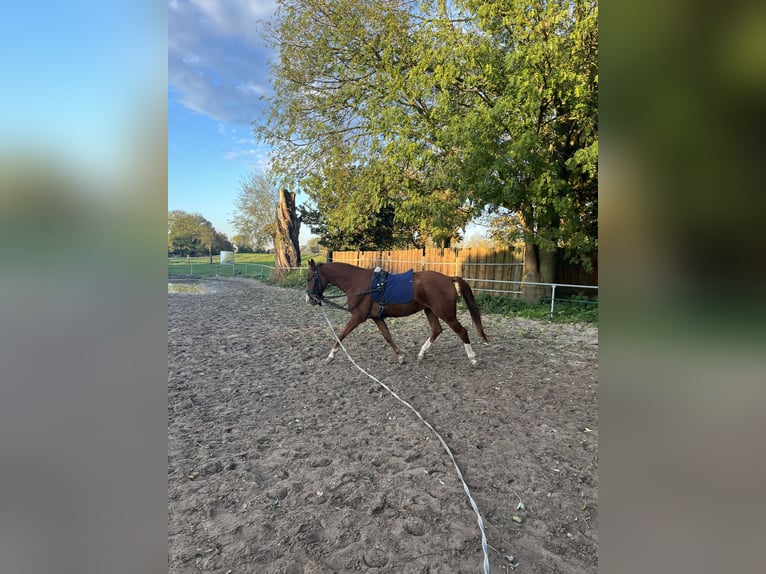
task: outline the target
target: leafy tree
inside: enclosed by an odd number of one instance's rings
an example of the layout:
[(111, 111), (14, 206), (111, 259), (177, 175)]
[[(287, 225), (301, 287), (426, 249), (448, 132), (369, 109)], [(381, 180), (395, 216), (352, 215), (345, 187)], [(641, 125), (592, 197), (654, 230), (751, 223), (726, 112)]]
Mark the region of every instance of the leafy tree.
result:
[[(418, 38), (410, 38), (410, 2), (357, 2), (346, 0), (279, 0), (278, 21), (270, 30), (272, 42), (280, 49), (280, 65), (272, 69), (276, 95), (270, 100), (271, 114), (266, 124), (256, 127), (256, 135), (269, 142), (275, 150), (274, 170), (303, 189), (320, 209), (333, 229), (350, 237), (376, 227), (378, 216), (386, 206), (394, 207), (396, 224), (407, 230), (412, 241), (447, 244), (468, 221), (470, 212), (454, 208), (468, 207), (457, 195), (444, 202), (450, 194), (439, 164), (444, 151), (432, 150), (428, 108), (419, 96), (430, 88), (417, 84), (417, 61), (424, 61), (431, 43), (429, 27), (421, 27)], [(409, 80), (405, 81), (405, 68), (412, 68)], [(391, 227), (390, 236), (400, 236), (399, 230)], [(329, 212), (327, 205), (344, 207)]]
[(478, 38), (484, 68), (493, 71), (482, 76), (485, 98), (481, 98), (468, 108), (461, 124), (467, 128), (460, 152), (461, 166), (453, 172), (466, 177), (475, 197), (495, 208), (504, 208), (516, 216), (526, 245), (525, 276), (526, 281), (553, 281), (556, 251), (562, 248), (566, 256), (590, 266), (590, 255), (597, 245), (597, 100), (598, 78), (597, 51), (597, 4), (594, 0), (559, 1), (534, 4), (512, 0), (481, 1), (469, 0), (464, 4), (476, 14), (476, 23), (485, 34)]
[(225, 234), (216, 231), (211, 223), (201, 215), (197, 213), (192, 214), (181, 210), (168, 211), (168, 252), (182, 256), (208, 254), (212, 262), (212, 255), (223, 250), (231, 250), (233, 247)]
[(227, 235), (221, 232), (216, 231), (215, 233), (213, 245), (213, 253), (220, 253), (220, 251), (233, 251), (234, 249), (232, 242), (228, 239)]
[(245, 236), (241, 234), (235, 234), (231, 239), (232, 244), (236, 246), (237, 252), (242, 253), (253, 253), (253, 248), (249, 243), (249, 239)]
[(321, 238), (317, 237), (312, 237), (307, 241), (306, 245), (302, 247), (302, 251), (312, 254), (317, 255), (321, 254), (326, 256), (326, 250), (322, 249), (319, 242)]
[(489, 233), (492, 240), (498, 244), (507, 246), (516, 244), (518, 241), (523, 240), (523, 226), (516, 212), (505, 210), (501, 208), (499, 212), (494, 214), (488, 225)]
[[(312, 232), (319, 235), (318, 244), (329, 250), (382, 250), (399, 248), (407, 244), (406, 239), (395, 231), (397, 226), (394, 222), (394, 211), (392, 207), (386, 206), (375, 212), (362, 213), (358, 220), (358, 225), (348, 230), (344, 231), (328, 223), (328, 218), (323, 211), (303, 207), (301, 219), (310, 228)], [(334, 215), (334, 209), (329, 209), (330, 216)]]
[(241, 181), (241, 186), (235, 201), (235, 207), (233, 216), (230, 222), (237, 232), (237, 237), (241, 238), (242, 242), (237, 244), (248, 247), (254, 251), (265, 251), (269, 245), (273, 244), (276, 231), (275, 215), (277, 203), (277, 190), (267, 175), (263, 173), (252, 173)]
[(191, 214), (181, 210), (173, 210), (168, 213), (168, 252), (180, 255), (195, 255), (202, 249), (201, 238), (201, 231), (206, 223), (210, 224), (199, 214)]
[(199, 228), (199, 240), (201, 246), (209, 256), (209, 263), (213, 262), (212, 256), (216, 233), (215, 229), (209, 221), (204, 221)]
[[(340, 166), (339, 172), (328, 179), (312, 174), (305, 180), (312, 189), (316, 190), (315, 199), (316, 209), (303, 207), (302, 220), (313, 232), (320, 235), (322, 245), (332, 250), (381, 250), (399, 248), (420, 244), (421, 239), (416, 222), (405, 222), (397, 210), (397, 201), (401, 201), (401, 189), (386, 184), (387, 175), (381, 172), (377, 177), (369, 173), (373, 168), (352, 168)], [(375, 187), (370, 191), (360, 185), (361, 180)], [(332, 166), (326, 166), (325, 174), (332, 172)], [(400, 182), (404, 187), (407, 182)]]
[(278, 0), (277, 19), (267, 33), (280, 52), (280, 63), (272, 69), (275, 96), (269, 101), (269, 117), (256, 127), (256, 135), (274, 147), (274, 171), (305, 190), (324, 218), (323, 241), (361, 245), (378, 225), (389, 225), (392, 236), (401, 228), (415, 244), (449, 245), (479, 208), (515, 213), (527, 249), (526, 274), (527, 281), (552, 281), (556, 251), (563, 249), (568, 257), (585, 259), (597, 244), (597, 6), (595, 0), (556, 0), (537, 4), (512, 0), (426, 0), (418, 3), (406, 0)]

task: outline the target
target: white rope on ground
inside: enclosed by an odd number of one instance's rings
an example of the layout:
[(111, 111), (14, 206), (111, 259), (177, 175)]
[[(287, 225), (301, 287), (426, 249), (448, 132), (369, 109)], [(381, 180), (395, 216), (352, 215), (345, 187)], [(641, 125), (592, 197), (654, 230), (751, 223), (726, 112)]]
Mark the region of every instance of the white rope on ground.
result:
[(346, 356), (353, 365), (359, 370), (377, 383), (395, 398), (411, 410), (433, 433), (437, 438), (447, 453), (454, 466), (458, 477), (462, 484), (465, 493), (469, 500), (471, 506), (477, 517), (477, 521), (481, 534), (481, 543), (483, 554), (483, 574), (490, 574), (487, 542), (483, 520), (476, 503), (471, 494), (469, 488), (464, 479), (461, 471), (450, 449), (442, 437), (433, 427), (410, 403), (400, 397), (391, 389), (386, 385), (357, 364), (350, 355), (340, 340), (322, 306), (320, 309), (335, 339)]

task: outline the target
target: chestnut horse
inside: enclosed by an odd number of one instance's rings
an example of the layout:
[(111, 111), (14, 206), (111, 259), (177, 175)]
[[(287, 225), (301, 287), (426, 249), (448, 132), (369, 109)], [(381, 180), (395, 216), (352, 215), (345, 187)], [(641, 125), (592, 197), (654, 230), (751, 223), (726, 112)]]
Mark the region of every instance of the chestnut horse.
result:
[[(443, 320), (455, 331), (462, 341), (469, 360), (474, 366), (477, 362), (476, 355), (471, 346), (468, 333), (456, 317), (456, 306), (458, 295), (462, 297), (468, 308), (478, 334), (484, 341), (488, 340), (482, 325), (480, 312), (470, 287), (461, 277), (450, 277), (434, 271), (422, 271), (413, 273), (413, 300), (405, 304), (385, 303), (385, 316), (404, 317), (423, 310), (431, 327), (431, 336), (424, 342), (417, 359), (422, 359), (429, 348), (442, 331), (439, 319)], [(323, 293), (328, 284), (333, 284), (345, 292), (351, 317), (337, 337), (341, 341), (359, 325), (368, 319), (372, 319), (396, 354), (400, 364), (405, 362), (405, 356), (396, 345), (383, 318), (379, 313), (379, 304), (373, 301), (371, 286), (374, 271), (342, 263), (315, 263), (312, 258), (309, 262), (306, 289), (306, 302), (315, 305), (329, 302)], [(341, 344), (336, 340), (326, 360), (331, 362)]]

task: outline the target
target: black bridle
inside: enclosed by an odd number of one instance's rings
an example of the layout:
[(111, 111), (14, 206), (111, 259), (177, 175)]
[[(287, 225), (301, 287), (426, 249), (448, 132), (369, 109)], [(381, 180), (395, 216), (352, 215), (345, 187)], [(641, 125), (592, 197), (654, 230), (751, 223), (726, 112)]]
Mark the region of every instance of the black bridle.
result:
[(321, 305), (323, 301), (327, 302), (324, 293), (324, 289), (326, 288), (327, 282), (323, 286), (321, 283), (321, 277), (317, 266), (314, 270), (313, 282), (311, 290), (307, 289), (306, 291), (309, 301), (313, 305)]
[(368, 294), (372, 292), (371, 290), (358, 293), (350, 294), (342, 293), (337, 295), (325, 296), (324, 291), (329, 283), (329, 280), (324, 280), (324, 284), (322, 284), (323, 279), (320, 275), (319, 270), (320, 264), (315, 267), (314, 272), (311, 290), (307, 289), (306, 291), (309, 301), (312, 305), (321, 305), (324, 303), (335, 308), (350, 311), (360, 304), (361, 300), (354, 306), (348, 307), (342, 306), (330, 300), (341, 297), (348, 297)]

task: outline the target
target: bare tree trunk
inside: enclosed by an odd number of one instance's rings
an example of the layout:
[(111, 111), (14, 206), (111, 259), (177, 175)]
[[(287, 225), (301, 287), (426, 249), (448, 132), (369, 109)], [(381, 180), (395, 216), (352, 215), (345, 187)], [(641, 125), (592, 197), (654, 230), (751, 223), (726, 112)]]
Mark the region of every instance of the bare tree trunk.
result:
[(530, 240), (525, 240), (524, 259), (524, 267), (522, 291), (521, 300), (527, 303), (534, 304), (539, 303), (543, 295), (543, 291), (541, 286), (528, 284), (529, 283), (536, 283), (540, 282), (540, 275), (537, 246)]
[[(524, 268), (523, 281), (526, 283), (553, 283), (555, 278), (556, 262), (556, 253), (554, 252), (541, 250), (530, 241), (526, 241), (524, 253)], [(525, 303), (535, 304), (539, 303), (543, 297), (549, 295), (551, 291), (549, 287), (540, 285), (530, 285), (524, 284), (521, 298)]]
[[(518, 213), (522, 226), (525, 245), (524, 254), (524, 265), (523, 282), (528, 283), (552, 283), (554, 279), (556, 266), (556, 250), (550, 251), (541, 250), (535, 243), (534, 212), (529, 208)], [(550, 294), (550, 288), (546, 286), (523, 284), (522, 288), (523, 292), (521, 296), (522, 301), (532, 304), (538, 304), (545, 295)]]
[(556, 251), (548, 251), (538, 250), (539, 269), (540, 275), (540, 281), (544, 283), (553, 283), (555, 279), (556, 263)]
[(279, 192), (279, 201), (276, 211), (276, 234), (274, 239), (275, 255), (275, 264), (278, 275), (284, 275), (290, 267), (299, 267), (301, 263), (299, 242), (300, 226), (300, 220), (296, 213), (295, 193), (282, 188)]

